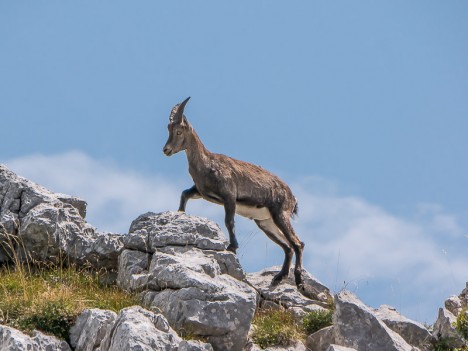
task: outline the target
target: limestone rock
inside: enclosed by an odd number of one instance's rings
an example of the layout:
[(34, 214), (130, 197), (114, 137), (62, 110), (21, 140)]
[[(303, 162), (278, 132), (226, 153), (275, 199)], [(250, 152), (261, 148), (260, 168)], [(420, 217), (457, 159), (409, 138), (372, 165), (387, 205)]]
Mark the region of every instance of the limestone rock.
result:
[(71, 350), (67, 343), (52, 336), (48, 336), (37, 331), (34, 332), (32, 337), (29, 336), (13, 328), (1, 325), (0, 326), (0, 351), (71, 351)]
[(268, 347), (265, 349), (260, 348), (258, 345), (254, 344), (250, 344), (243, 350), (246, 351), (307, 351), (306, 347), (302, 342), (298, 341), (293, 344), (294, 345), (286, 346), (276, 346)]
[(38, 331), (34, 331), (31, 338), (34, 344), (37, 345), (37, 351), (71, 351), (70, 346), (64, 340), (60, 340), (53, 336), (46, 335)]
[(188, 340), (190, 341), (183, 340), (179, 345), (178, 351), (213, 351), (211, 344), (200, 342), (202, 341)]
[(383, 304), (374, 314), (379, 318), (391, 329), (402, 337), (410, 345), (423, 349), (430, 349), (431, 334), (422, 324), (407, 318), (398, 313), (395, 308)]
[(318, 331), (308, 336), (306, 342), (306, 346), (310, 349), (316, 351), (327, 351), (330, 345), (334, 344), (335, 340), (334, 331), (334, 326), (329, 326)]
[(448, 298), (445, 302), (445, 308), (450, 311), (453, 315), (457, 317), (462, 310), (467, 309), (468, 309), (468, 283), (467, 281), (466, 286), (458, 296), (452, 296)]
[(173, 328), (205, 338), (212, 345), (214, 350), (242, 350), (247, 340), (247, 335), (257, 302), (257, 295), (254, 289), (241, 280), (245, 275), (235, 255), (225, 250), (227, 242), (218, 226), (208, 220), (176, 212), (165, 212), (160, 214), (147, 213), (137, 218), (131, 225), (129, 236), (124, 241), (125, 249), (120, 256), (119, 265), (118, 283), (123, 289), (140, 292), (145, 305), (153, 309), (162, 311)]
[(94, 351), (101, 343), (106, 334), (113, 326), (117, 317), (116, 312), (98, 309), (87, 309), (79, 315), (74, 325), (70, 330), (70, 345), (77, 351)]
[(350, 348), (333, 344), (329, 346), (329, 348), (325, 351), (357, 351), (356, 349), (352, 348)]
[(460, 347), (464, 345), (463, 339), (456, 330), (453, 325), (456, 321), (456, 317), (448, 310), (444, 308), (439, 309), (438, 317), (434, 325), (433, 332), (434, 337), (438, 340), (443, 339), (450, 339), (450, 343), (452, 347)]
[(182, 340), (170, 326), (164, 315), (154, 313), (137, 306), (124, 309), (119, 313), (115, 322), (112, 328), (107, 328), (106, 334), (97, 351), (119, 351), (123, 350), (132, 351), (150, 351), (154, 350), (177, 351), (179, 345)]
[(54, 193), (10, 171), (4, 166), (0, 164), (0, 263), (11, 261), (14, 255), (20, 259), (26, 258), (39, 261), (49, 261), (56, 262), (64, 259), (81, 264), (91, 264), (97, 268), (115, 269), (117, 265), (117, 258), (123, 248), (123, 235), (108, 233), (98, 233), (95, 228), (88, 224), (84, 219), (86, 211), (86, 202), (76, 197)]
[(226, 247), (226, 240), (219, 226), (213, 222), (203, 218), (194, 216), (190, 216), (182, 212), (168, 212), (157, 214), (149, 212), (140, 216), (135, 220), (131, 224), (128, 237), (124, 244), (126, 248), (142, 251), (147, 251), (153, 253), (159, 248), (167, 246), (191, 246), (206, 250), (214, 250), (223, 251)]
[(304, 291), (299, 292), (293, 278), (293, 268), (291, 268), (289, 276), (282, 281), (277, 285), (271, 284), (273, 278), (280, 270), (281, 266), (274, 266), (255, 273), (251, 273), (247, 274), (247, 279), (249, 283), (257, 289), (261, 296), (261, 306), (265, 308), (274, 308), (274, 305), (279, 305), (292, 310), (300, 317), (307, 312), (314, 311), (318, 309), (326, 309), (333, 300), (333, 298), (328, 289), (308, 272), (303, 269), (304, 287)]
[(348, 347), (354, 348), (360, 351), (372, 350), (389, 351), (410, 351), (414, 349), (399, 335), (386, 326), (385, 323), (375, 316), (374, 311), (370, 308), (362, 303), (356, 296), (347, 291), (343, 291), (335, 296), (335, 304), (336, 310), (333, 319), (335, 339), (336, 344)]

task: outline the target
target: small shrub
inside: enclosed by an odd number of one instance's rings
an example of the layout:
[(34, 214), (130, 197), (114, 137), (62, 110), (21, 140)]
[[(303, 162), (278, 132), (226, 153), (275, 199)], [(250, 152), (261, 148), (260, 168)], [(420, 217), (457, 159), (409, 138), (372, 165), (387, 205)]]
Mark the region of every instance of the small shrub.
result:
[(319, 330), (328, 326), (332, 325), (332, 319), (333, 311), (329, 310), (319, 310), (313, 311), (308, 313), (303, 319), (303, 328), (307, 335), (309, 335)]
[(252, 337), (253, 341), (262, 348), (279, 345), (284, 346), (288, 346), (295, 340), (299, 340), (304, 338), (304, 334), (299, 326), (295, 322), (292, 312), (285, 310), (279, 310), (269, 309), (258, 312), (254, 318), (253, 325), (254, 323), (254, 331)]
[(457, 318), (455, 325), (456, 330), (457, 330), (464, 339), (468, 340), (468, 310), (464, 309), (460, 313)]
[(432, 342), (432, 351), (468, 351), (468, 346), (464, 346), (460, 348), (456, 346), (459, 345), (459, 340), (455, 338), (449, 337), (444, 337), (446, 338), (441, 338)]
[(26, 330), (32, 330), (36, 329), (68, 341), (69, 331), (73, 323), (75, 315), (75, 311), (64, 303), (63, 301), (47, 301), (31, 314), (19, 320), (19, 325)]

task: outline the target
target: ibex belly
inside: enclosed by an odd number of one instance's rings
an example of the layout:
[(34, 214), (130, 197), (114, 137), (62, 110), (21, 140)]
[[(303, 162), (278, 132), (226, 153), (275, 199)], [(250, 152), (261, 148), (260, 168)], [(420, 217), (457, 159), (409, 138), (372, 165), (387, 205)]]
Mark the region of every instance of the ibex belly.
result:
[(244, 217), (251, 219), (261, 220), (265, 220), (271, 218), (271, 215), (267, 207), (261, 207), (259, 208), (255, 206), (250, 206), (238, 203), (236, 205), (236, 213)]

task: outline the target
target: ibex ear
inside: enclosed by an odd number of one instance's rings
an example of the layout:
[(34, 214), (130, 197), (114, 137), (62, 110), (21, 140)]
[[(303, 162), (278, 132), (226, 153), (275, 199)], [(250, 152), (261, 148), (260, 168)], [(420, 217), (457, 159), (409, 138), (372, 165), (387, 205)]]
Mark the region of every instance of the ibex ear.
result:
[(183, 114), (185, 106), (190, 98), (189, 96), (188, 98), (184, 100), (181, 104), (178, 105), (177, 110), (171, 117), (170, 119), (171, 123), (176, 124), (182, 124), (185, 122), (186, 124), (186, 121)]

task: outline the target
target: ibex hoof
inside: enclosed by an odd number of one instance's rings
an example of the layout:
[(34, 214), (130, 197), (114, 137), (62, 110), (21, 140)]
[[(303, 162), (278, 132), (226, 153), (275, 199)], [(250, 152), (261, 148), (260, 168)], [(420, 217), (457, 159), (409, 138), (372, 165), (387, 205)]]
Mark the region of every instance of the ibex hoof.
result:
[(285, 274), (281, 272), (277, 274), (276, 274), (272, 280), (271, 285), (273, 286), (277, 286), (282, 281), (285, 276)]
[(295, 282), (297, 287), (299, 291), (304, 291), (304, 283), (302, 278), (302, 274), (300, 272), (298, 273), (295, 272)]
[(235, 253), (236, 253), (236, 252), (238, 248), (237, 246), (230, 244), (229, 244), (227, 248), (227, 250), (232, 252)]

